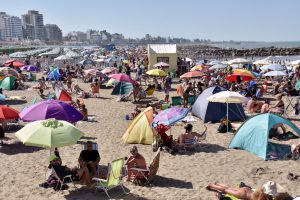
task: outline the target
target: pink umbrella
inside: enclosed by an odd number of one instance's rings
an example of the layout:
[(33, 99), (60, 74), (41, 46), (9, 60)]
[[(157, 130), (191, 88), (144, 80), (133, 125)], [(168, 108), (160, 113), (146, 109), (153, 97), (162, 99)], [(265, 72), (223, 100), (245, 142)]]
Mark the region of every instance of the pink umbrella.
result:
[(198, 71), (190, 71), (192, 72), (188, 72), (180, 76), (180, 79), (187, 78), (196, 78), (206, 75), (202, 72)]
[(135, 81), (131, 79), (128, 75), (121, 73), (117, 74), (113, 74), (109, 76), (109, 77), (119, 81), (122, 82), (136, 83), (135, 82)]
[(96, 69), (89, 69), (84, 71), (86, 75), (90, 75), (96, 77), (104, 76), (103, 73)]
[(114, 72), (116, 72), (116, 68), (108, 67), (107, 67), (101, 71), (103, 74), (108, 74)]

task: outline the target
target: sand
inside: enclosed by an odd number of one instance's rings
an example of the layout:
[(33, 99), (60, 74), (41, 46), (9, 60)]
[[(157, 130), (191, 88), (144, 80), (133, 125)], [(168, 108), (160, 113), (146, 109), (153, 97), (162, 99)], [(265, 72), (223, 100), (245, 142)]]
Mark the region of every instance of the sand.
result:
[[(124, 183), (129, 194), (123, 195), (119, 188), (111, 190), (110, 194), (116, 199), (216, 199), (214, 192), (210, 192), (205, 189), (206, 184), (216, 181), (234, 185), (242, 181), (254, 188), (258, 188), (264, 183), (270, 180), (277, 182), (286, 188), (291, 195), (300, 195), (299, 180), (291, 181), (286, 178), (289, 172), (300, 175), (299, 161), (265, 161), (245, 151), (239, 150), (232, 150), (226, 149), (233, 136), (232, 134), (220, 134), (216, 132), (218, 124), (207, 124), (208, 130), (207, 143), (203, 143), (196, 152), (173, 156), (166, 152), (162, 152), (158, 174), (151, 186), (144, 187), (136, 186), (130, 183)], [(77, 184), (77, 189), (71, 186), (68, 190), (58, 192), (51, 189), (38, 188), (38, 185), (44, 181), (49, 150), (25, 146), (17, 140), (13, 131), (6, 134), (8, 144), (0, 149), (0, 198), (9, 200), (22, 199), (36, 200), (51, 199), (59, 200), (64, 199), (72, 200), (93, 199), (107, 199), (104, 192), (92, 189), (87, 189)], [(130, 102), (116, 102), (116, 96), (110, 96), (111, 89), (101, 89), (101, 98), (92, 98), (84, 100), (90, 115), (94, 115), (98, 122), (81, 122), (76, 126), (86, 134), (79, 142), (90, 140), (95, 141), (99, 144), (101, 159), (100, 164), (104, 166), (112, 160), (120, 157), (129, 156), (130, 145), (126, 145), (122, 143), (121, 137), (131, 122), (124, 120), (125, 114), (131, 113), (136, 105)], [(63, 163), (70, 166), (76, 166), (78, 157), (81, 150), (81, 143), (72, 146), (59, 148)], [(4, 91), (8, 95), (26, 96), (28, 102), (37, 95), (36, 91), (26, 90), (22, 91)], [(140, 153), (144, 155), (149, 164), (154, 155), (151, 145), (138, 145)], [(193, 123), (195, 131), (203, 131), (203, 123), (199, 118)], [(183, 125), (172, 126), (172, 133), (175, 137), (183, 131)], [(18, 105), (10, 105), (20, 111), (24, 105), (17, 101)], [(163, 98), (164, 94), (156, 91), (155, 97)], [(288, 144), (300, 142), (300, 140), (283, 142)], [(88, 85), (79, 81), (81, 86), (87, 89)], [(176, 94), (173, 90), (171, 96)]]

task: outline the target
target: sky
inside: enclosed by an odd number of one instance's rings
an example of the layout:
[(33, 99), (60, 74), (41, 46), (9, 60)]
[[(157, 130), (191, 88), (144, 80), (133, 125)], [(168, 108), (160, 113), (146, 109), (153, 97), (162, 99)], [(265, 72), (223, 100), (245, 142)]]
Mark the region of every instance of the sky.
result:
[(126, 37), (135, 38), (140, 37), (144, 37), (147, 33), (153, 36), (174, 37), (182, 37), (192, 39), (198, 38), (203, 39), (210, 39), (214, 41), (230, 40), (241, 41), (300, 41), (300, 0), (0, 0), (0, 10), (12, 15), (20, 16), (30, 10), (37, 10), (44, 15), (44, 24), (50, 23), (58, 25), (62, 30), (64, 34), (71, 31), (86, 31), (87, 29), (106, 30), (111, 33), (121, 33)]

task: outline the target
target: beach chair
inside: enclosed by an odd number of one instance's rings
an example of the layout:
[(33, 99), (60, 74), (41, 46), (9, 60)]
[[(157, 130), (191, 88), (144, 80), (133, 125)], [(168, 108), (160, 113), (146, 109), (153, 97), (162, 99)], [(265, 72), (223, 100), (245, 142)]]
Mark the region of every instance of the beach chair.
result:
[(111, 162), (108, 167), (108, 172), (107, 179), (94, 178), (91, 180), (96, 181), (96, 188), (99, 189), (104, 190), (109, 199), (110, 197), (108, 191), (116, 187), (120, 186), (122, 189), (124, 194), (126, 194), (126, 192), (122, 182), (122, 172), (124, 164), (124, 158), (120, 158), (112, 161)]
[(58, 181), (58, 182), (55, 188), (57, 189), (57, 188), (60, 183), (60, 186), (59, 191), (60, 191), (65, 183), (69, 183), (67, 181), (73, 182), (72, 183), (75, 189), (76, 187), (76, 186), (72, 178), (72, 175), (71, 174), (64, 176), (63, 177), (58, 174), (52, 166), (51, 171), (52, 171), (51, 173)]
[[(137, 173), (132, 181), (137, 184), (143, 186), (150, 184), (154, 179), (155, 178), (159, 168), (160, 154), (160, 148), (159, 148), (152, 162), (148, 168), (146, 169), (136, 168), (132, 168), (130, 169), (137, 172)], [(141, 176), (145, 179), (142, 181), (137, 179), (137, 177), (140, 177)]]
[[(101, 156), (98, 148), (98, 144), (97, 143), (93, 143), (92, 145), (93, 149), (94, 150), (98, 151), (100, 156), (100, 160), (101, 160)], [(83, 144), (82, 145), (82, 150), (87, 150), (87, 144), (85, 143)], [(100, 172), (100, 168), (98, 165), (97, 169), (97, 173), (99, 176)], [(79, 165), (78, 163), (78, 167), (81, 167)]]
[(182, 98), (179, 96), (175, 96), (171, 98), (172, 100), (172, 105), (174, 106), (183, 104), (182, 103)]

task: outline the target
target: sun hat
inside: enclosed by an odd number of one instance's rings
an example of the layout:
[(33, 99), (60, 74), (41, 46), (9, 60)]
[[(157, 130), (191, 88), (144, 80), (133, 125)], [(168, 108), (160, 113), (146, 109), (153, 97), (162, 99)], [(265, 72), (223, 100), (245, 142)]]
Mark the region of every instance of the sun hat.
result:
[(50, 162), (58, 158), (57, 157), (56, 155), (50, 155), (48, 158), (49, 163)]
[(273, 196), (278, 196), (280, 192), (281, 193), (285, 193), (286, 192), (284, 188), (280, 185), (272, 181), (268, 181), (268, 182), (264, 184), (262, 188), (263, 188), (263, 192), (266, 194)]

